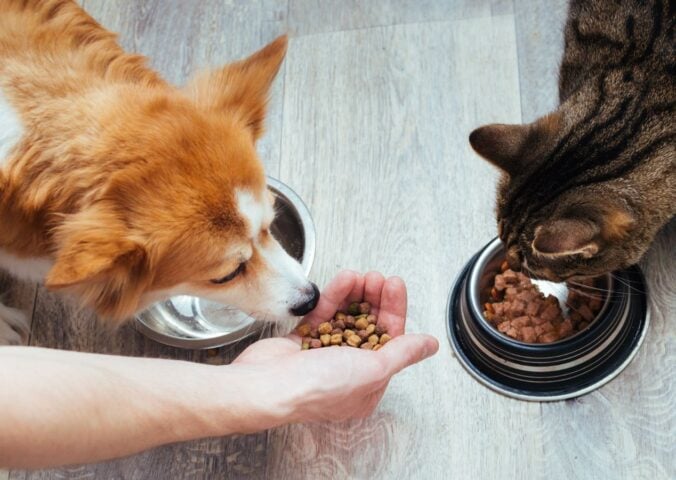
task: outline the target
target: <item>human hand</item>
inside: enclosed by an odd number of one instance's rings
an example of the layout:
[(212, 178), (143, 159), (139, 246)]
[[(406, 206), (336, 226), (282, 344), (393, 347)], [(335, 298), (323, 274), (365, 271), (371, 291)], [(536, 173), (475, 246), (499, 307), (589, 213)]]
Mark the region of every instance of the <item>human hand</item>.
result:
[(299, 336), (292, 334), (283, 338), (264, 339), (251, 345), (232, 364), (264, 376), (269, 385), (265, 390), (275, 396), (279, 410), (276, 423), (331, 421), (366, 417), (372, 413), (381, 399), (392, 376), (405, 368), (433, 355), (438, 349), (438, 341), (432, 336), (420, 334), (404, 334), (407, 308), (406, 286), (399, 277), (384, 278), (380, 273), (371, 272), (363, 276), (351, 271), (342, 271), (325, 288), (316, 309), (304, 318), (304, 322), (315, 326), (330, 319), (337, 310), (345, 310), (350, 302), (364, 300), (372, 304), (372, 310), (393, 338), (378, 351), (372, 351), (348, 347), (332, 347), (301, 351)]

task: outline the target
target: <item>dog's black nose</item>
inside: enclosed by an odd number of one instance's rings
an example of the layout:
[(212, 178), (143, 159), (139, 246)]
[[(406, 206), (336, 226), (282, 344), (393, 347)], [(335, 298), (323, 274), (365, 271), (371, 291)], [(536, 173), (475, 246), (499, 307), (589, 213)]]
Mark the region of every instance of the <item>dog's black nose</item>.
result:
[(320, 293), (318, 287), (313, 283), (311, 283), (312, 291), (310, 298), (305, 302), (290, 309), (291, 314), (295, 316), (303, 316), (312, 311), (316, 307), (320, 297)]

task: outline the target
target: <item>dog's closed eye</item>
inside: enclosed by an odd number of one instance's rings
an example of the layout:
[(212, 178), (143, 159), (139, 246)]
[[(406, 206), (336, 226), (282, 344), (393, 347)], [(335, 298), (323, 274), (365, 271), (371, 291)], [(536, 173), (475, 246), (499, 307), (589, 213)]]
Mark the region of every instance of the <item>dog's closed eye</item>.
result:
[(246, 270), (246, 263), (242, 261), (234, 271), (227, 275), (221, 278), (215, 279), (210, 280), (211, 283), (216, 284), (223, 284), (228, 282), (234, 279)]

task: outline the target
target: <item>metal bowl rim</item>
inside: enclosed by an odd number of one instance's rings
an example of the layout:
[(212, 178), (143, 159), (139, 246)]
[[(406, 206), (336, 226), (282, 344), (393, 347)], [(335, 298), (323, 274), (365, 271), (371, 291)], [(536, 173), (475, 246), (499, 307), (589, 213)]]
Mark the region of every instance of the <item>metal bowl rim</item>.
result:
[(496, 328), (489, 324), (477, 304), (476, 300), (479, 296), (478, 287), (478, 277), (482, 272), (490, 257), (494, 255), (496, 250), (501, 248), (502, 243), (499, 237), (495, 237), (478, 252), (475, 260), (467, 273), (467, 281), (468, 285), (467, 292), (472, 301), (467, 306), (478, 319), (477, 324), (500, 344), (507, 345), (511, 347), (528, 350), (533, 349), (544, 351), (564, 348), (577, 342), (595, 330), (604, 315), (608, 313), (611, 302), (610, 300), (615, 289), (615, 281), (612, 275), (606, 274), (608, 289), (601, 309), (586, 329), (578, 332), (568, 337), (546, 344), (529, 343), (513, 339), (498, 332)]
[(460, 347), (451, 327), (451, 309), (453, 305), (456, 290), (469, 275), (469, 271), (483, 250), (483, 249), (473, 256), (454, 278), (447, 298), (445, 319), (447, 336), (454, 356), (463, 368), (478, 382), (493, 391), (504, 396), (520, 400), (535, 402), (548, 402), (559, 401), (579, 397), (599, 388), (616, 378), (633, 360), (644, 342), (648, 332), (651, 318), (651, 307), (647, 297), (645, 304), (646, 309), (645, 316), (639, 337), (625, 359), (611, 372), (596, 382), (583, 388), (556, 395), (537, 395), (518, 392), (512, 389), (504, 387), (481, 374), (469, 361)]

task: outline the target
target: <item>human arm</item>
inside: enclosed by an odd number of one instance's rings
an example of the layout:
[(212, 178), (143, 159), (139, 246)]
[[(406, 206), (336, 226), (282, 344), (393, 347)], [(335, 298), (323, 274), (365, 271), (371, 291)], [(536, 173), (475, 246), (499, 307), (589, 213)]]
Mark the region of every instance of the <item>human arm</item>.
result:
[(96, 461), (132, 454), (158, 445), (202, 437), (254, 432), (287, 423), (332, 420), (367, 416), (375, 408), (391, 376), (403, 368), (433, 354), (437, 348), (436, 340), (426, 335), (403, 335), (406, 306), (405, 287), (400, 279), (385, 279), (374, 273), (363, 276), (344, 271), (326, 287), (317, 309), (305, 319), (314, 323), (326, 320), (338, 308), (351, 300), (364, 298), (372, 303), (394, 338), (378, 352), (349, 348), (329, 348), (301, 352), (298, 338), (294, 336), (262, 340), (251, 345), (229, 366), (216, 366), (161, 359), (134, 358), (23, 347), (0, 347), (0, 466), (31, 468)]

